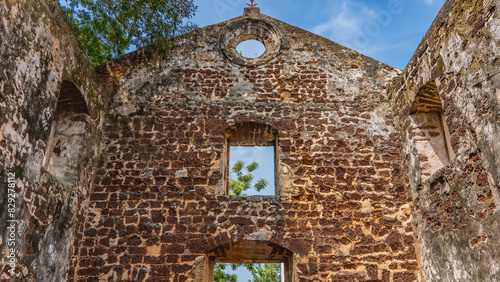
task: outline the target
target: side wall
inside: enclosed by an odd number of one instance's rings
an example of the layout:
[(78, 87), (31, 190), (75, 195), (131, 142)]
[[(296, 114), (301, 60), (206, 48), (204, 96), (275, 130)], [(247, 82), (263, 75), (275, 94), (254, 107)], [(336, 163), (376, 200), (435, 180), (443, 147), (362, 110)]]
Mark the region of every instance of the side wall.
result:
[[(500, 281), (500, 89), (499, 61), (500, 49), (500, 20), (498, 20), (500, 1), (450, 1), (446, 3), (410, 62), (403, 82), (395, 96), (396, 112), (401, 113), (397, 120), (404, 137), (406, 164), (414, 207), (414, 226), (422, 270), (429, 281)], [(410, 112), (417, 93), (428, 83), (435, 84), (441, 98), (444, 120), (449, 130), (448, 141), (452, 150), (450, 162), (430, 176), (423, 177), (419, 161), (422, 157), (414, 143), (419, 138), (411, 128)]]
[[(63, 281), (71, 253), (71, 243), (75, 222), (75, 215), (80, 213), (80, 208), (85, 205), (89, 187), (86, 183), (93, 173), (89, 165), (99, 152), (99, 136), (96, 132), (102, 115), (102, 92), (98, 90), (90, 72), (91, 67), (59, 9), (55, 1), (35, 0), (25, 0), (17, 1), (7, 0), (0, 3), (0, 153), (0, 247), (2, 252), (0, 260), (2, 280), (21, 281)], [(83, 95), (91, 112), (86, 121), (85, 146), (80, 161), (80, 184), (75, 187), (66, 187), (43, 168), (43, 160), (47, 153), (50, 133), (60, 90), (63, 80), (72, 81)], [(10, 272), (11, 268), (7, 260), (11, 249), (15, 250), (13, 261), (15, 276)], [(9, 183), (14, 187), (12, 191), (8, 189)]]

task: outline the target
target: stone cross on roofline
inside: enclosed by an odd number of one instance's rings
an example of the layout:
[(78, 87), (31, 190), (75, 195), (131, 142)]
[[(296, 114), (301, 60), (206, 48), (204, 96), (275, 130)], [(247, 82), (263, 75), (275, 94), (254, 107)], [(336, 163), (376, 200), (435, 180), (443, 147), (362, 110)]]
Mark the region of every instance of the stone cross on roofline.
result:
[(247, 3), (248, 6), (252, 8), (254, 8), (258, 5), (254, 3), (254, 0), (250, 0), (250, 4)]

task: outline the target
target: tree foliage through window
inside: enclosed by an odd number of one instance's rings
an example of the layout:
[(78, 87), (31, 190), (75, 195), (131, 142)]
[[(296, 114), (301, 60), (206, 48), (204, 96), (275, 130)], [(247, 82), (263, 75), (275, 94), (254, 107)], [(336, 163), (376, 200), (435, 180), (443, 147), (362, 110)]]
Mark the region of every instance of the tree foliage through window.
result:
[(214, 282), (237, 282), (238, 278), (236, 274), (229, 274), (225, 272), (226, 268), (229, 266), (234, 271), (241, 267), (245, 267), (249, 271), (252, 276), (251, 282), (281, 282), (281, 271), (280, 264), (276, 263), (238, 264), (234, 264), (218, 263), (215, 265), (214, 278)]

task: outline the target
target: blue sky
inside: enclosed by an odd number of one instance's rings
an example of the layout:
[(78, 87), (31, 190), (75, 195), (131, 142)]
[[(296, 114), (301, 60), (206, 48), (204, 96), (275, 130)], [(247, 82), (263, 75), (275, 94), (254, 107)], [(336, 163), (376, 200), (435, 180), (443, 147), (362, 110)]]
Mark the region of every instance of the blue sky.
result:
[[(363, 54), (385, 63), (399, 68), (404, 69), (416, 49), (422, 38), (444, 3), (444, 0), (311, 0), (307, 1), (289, 0), (255, 0), (262, 13), (282, 21), (320, 35), (340, 44), (353, 49)], [(201, 27), (221, 22), (242, 15), (243, 9), (249, 1), (243, 0), (194, 0), (199, 9), (192, 21)]]

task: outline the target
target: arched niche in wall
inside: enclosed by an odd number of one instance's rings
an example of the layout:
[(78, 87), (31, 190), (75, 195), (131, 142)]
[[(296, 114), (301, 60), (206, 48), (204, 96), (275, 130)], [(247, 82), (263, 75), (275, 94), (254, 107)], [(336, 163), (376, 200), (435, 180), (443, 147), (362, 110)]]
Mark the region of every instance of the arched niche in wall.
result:
[(79, 89), (71, 81), (65, 80), (62, 83), (50, 135), (44, 162), (44, 168), (61, 183), (66, 187), (76, 186), (78, 182), (79, 165), (82, 148), (86, 122), (89, 112), (85, 99)]
[(454, 154), (449, 143), (449, 133), (446, 124), (443, 112), (442, 103), (435, 82), (431, 81), (420, 88), (414, 100), (410, 114), (411, 123), (410, 128), (410, 133), (413, 137), (415, 142), (415, 147), (418, 157), (422, 181), (426, 180), (434, 174), (438, 170), (446, 165), (450, 160), (454, 158)]

